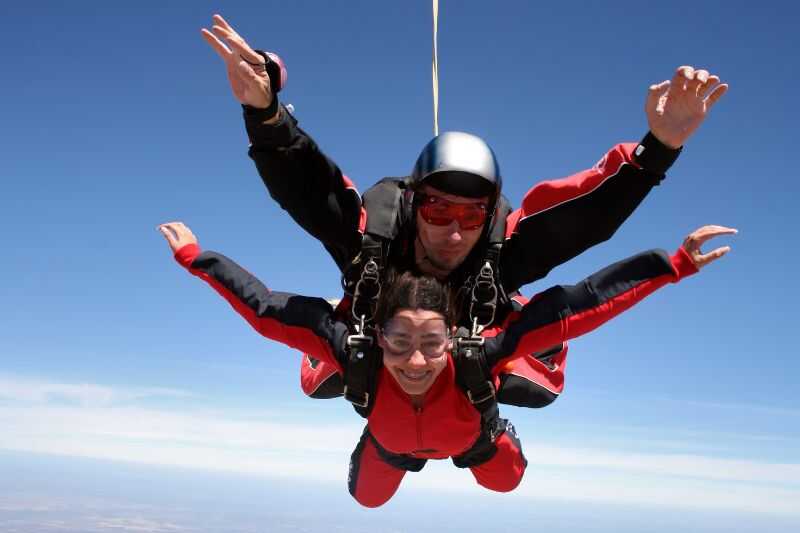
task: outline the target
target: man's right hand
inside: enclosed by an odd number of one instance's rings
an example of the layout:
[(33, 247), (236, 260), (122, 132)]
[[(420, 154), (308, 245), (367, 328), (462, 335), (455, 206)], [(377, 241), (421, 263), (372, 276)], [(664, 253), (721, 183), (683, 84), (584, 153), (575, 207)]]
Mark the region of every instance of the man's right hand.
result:
[(234, 97), (242, 104), (261, 109), (267, 109), (273, 101), (273, 93), (266, 70), (263, 57), (254, 51), (246, 42), (224, 19), (221, 15), (215, 13), (211, 30), (204, 28), (200, 31), (204, 38), (224, 61)]

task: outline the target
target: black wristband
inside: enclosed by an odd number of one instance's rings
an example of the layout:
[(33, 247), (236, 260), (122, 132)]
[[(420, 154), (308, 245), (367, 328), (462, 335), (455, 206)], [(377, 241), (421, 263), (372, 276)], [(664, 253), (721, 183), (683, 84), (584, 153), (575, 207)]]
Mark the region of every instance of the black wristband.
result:
[(266, 108), (257, 108), (246, 104), (242, 104), (242, 107), (246, 115), (255, 117), (256, 116), (260, 117), (264, 121), (269, 120), (275, 117), (279, 111), (279, 101), (277, 95), (273, 94), (273, 98), (271, 104)]
[(634, 159), (637, 164), (647, 171), (663, 178), (666, 172), (676, 160), (682, 151), (682, 147), (677, 149), (673, 149), (663, 144), (652, 132), (648, 132), (642, 140), (637, 146), (634, 152)]
[[(270, 59), (269, 55), (265, 52), (261, 50), (254, 50), (264, 61), (263, 66), (270, 82), (270, 87), (273, 97), (271, 104), (265, 109), (257, 108), (244, 104), (242, 106), (246, 115), (263, 117), (263, 120), (268, 120), (274, 118), (279, 111), (280, 104), (277, 94), (281, 89), (281, 85), (280, 66)], [(252, 66), (261, 66), (261, 64), (255, 64), (242, 57), (243, 60)]]
[(281, 91), (282, 87), (281, 78), (281, 69), (280, 65), (271, 59), (267, 53), (261, 50), (256, 50), (254, 51), (264, 59), (264, 67), (270, 82), (273, 94), (276, 94)]

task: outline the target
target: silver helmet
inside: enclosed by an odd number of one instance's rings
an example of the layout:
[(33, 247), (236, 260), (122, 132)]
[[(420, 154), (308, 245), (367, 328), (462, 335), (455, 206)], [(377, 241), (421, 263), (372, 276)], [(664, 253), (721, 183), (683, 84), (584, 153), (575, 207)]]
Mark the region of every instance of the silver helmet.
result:
[(499, 195), (502, 185), (500, 170), (495, 154), (485, 141), (475, 135), (454, 131), (443, 133), (431, 140), (422, 151), (417, 160), (411, 175), (410, 184), (414, 190), (424, 183), (429, 185), (443, 192), (473, 198), (488, 196), (493, 200)]

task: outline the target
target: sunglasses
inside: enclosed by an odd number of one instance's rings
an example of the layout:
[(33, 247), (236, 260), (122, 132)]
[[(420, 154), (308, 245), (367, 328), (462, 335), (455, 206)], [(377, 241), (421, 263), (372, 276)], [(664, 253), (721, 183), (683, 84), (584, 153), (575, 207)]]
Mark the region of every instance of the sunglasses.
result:
[(417, 207), (420, 214), (427, 223), (438, 226), (449, 226), (453, 221), (457, 221), (461, 230), (475, 230), (481, 228), (488, 218), (487, 204), (479, 203), (454, 203), (437, 196), (420, 193), (416, 193), (417, 199)]

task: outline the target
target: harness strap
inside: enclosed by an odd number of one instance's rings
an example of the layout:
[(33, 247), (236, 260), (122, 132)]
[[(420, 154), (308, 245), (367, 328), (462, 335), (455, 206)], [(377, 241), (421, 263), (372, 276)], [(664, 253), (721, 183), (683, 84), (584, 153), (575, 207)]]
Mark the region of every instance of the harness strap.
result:
[(500, 250), (500, 245), (490, 245), (485, 256), (485, 261), (478, 274), (472, 287), (469, 314), (473, 327), (473, 336), (494, 322), (498, 300), (497, 266)]
[(347, 338), (348, 361), (345, 369), (343, 395), (360, 415), (366, 418), (372, 410), (378, 371), (382, 362), (374, 337), (374, 331), (371, 327), (381, 291), (385, 268), (391, 242), (399, 234), (403, 191), (398, 180), (386, 177), (369, 189), (362, 197), (363, 205), (368, 214), (360, 251), (341, 278), (345, 293), (352, 296), (351, 309), (351, 334)]
[(419, 458), (406, 454), (396, 454), (385, 449), (369, 431), (368, 425), (364, 431), (364, 435), (366, 435), (375, 447), (378, 454), (381, 459), (388, 464), (398, 469), (413, 472), (420, 472), (425, 465), (428, 459)]
[[(490, 378), (490, 373), (485, 360), (485, 338), (474, 334), (469, 336), (456, 336), (454, 340), (454, 351), (457, 376), (469, 400), (481, 414), (483, 427), (492, 442), (499, 434), (497, 421), (499, 417), (499, 409), (494, 385)], [(465, 333), (464, 327), (458, 333)]]
[(470, 324), (478, 333), (495, 321), (498, 305), (504, 305), (510, 301), (501, 283), (499, 269), (501, 250), (505, 240), (506, 218), (511, 211), (510, 206), (504, 196), (499, 194), (492, 222), (488, 230), (486, 250), (481, 260), (479, 272), (474, 278), (467, 278), (465, 288), (469, 291), (470, 301), (468, 309)]
[[(377, 302), (381, 291), (381, 281), (384, 264), (383, 243), (366, 233), (363, 237), (360, 259), (362, 263), (360, 276), (353, 291), (353, 299), (351, 309), (352, 316), (357, 323), (364, 322), (371, 323), (377, 306)], [(364, 333), (363, 328), (360, 333)]]
[(352, 314), (357, 324), (362, 316), (366, 316), (366, 322), (370, 324), (380, 292), (380, 284), (382, 280), (391, 243), (399, 233), (403, 191), (397, 179), (385, 178), (364, 193), (362, 197), (363, 205), (367, 213), (366, 227), (362, 236), (361, 249), (342, 276), (342, 285), (345, 293), (353, 297)]
[(345, 399), (351, 403), (359, 414), (366, 417), (371, 409), (374, 390), (374, 369), (376, 357), (373, 336), (365, 334), (359, 327), (360, 331), (347, 337), (347, 345), (348, 359), (344, 377), (344, 385), (343, 394)]

